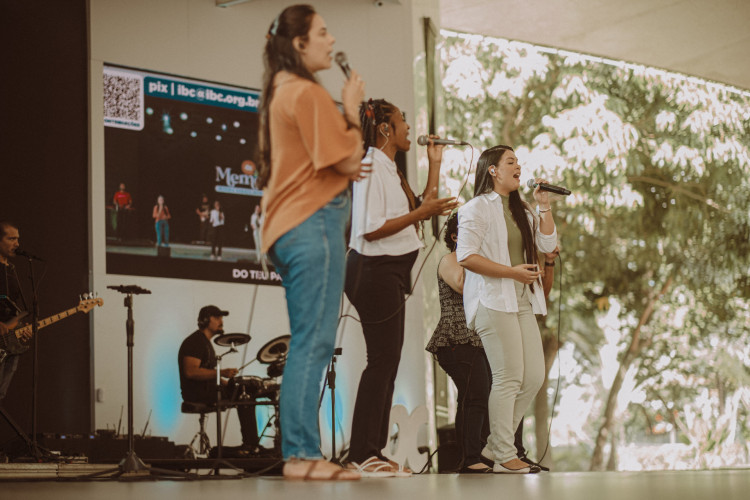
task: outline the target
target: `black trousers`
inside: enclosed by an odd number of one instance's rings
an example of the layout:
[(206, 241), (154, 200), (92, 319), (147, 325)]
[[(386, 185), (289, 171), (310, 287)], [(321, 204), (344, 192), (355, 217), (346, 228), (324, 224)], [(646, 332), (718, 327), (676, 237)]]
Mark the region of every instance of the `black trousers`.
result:
[(204, 242), (208, 241), (208, 237), (211, 227), (212, 227), (210, 222), (208, 219), (200, 222), (199, 231), (199, 236), (198, 240)]
[(215, 255), (220, 257), (222, 254), (224, 234), (224, 228), (223, 224), (218, 226), (212, 227), (209, 234), (211, 241), (212, 246), (211, 255)]
[(491, 373), (484, 349), (467, 344), (460, 344), (455, 346), (439, 348), (436, 354), (437, 361), (441, 367), (452, 379), (458, 390), (457, 410), (455, 420), (456, 438), (462, 449), (462, 465), (467, 466), (479, 463), (481, 452), (486, 444), (490, 432), (488, 412), (488, 401), (491, 385)]
[[(491, 387), (491, 371), (483, 348), (464, 344), (450, 347), (443, 347), (438, 350), (436, 357), (440, 366), (452, 379), (458, 390), (457, 410), (455, 419), (456, 437), (462, 448), (462, 461), (463, 467), (480, 463), (480, 454), (486, 444), (489, 433), (488, 399)], [(526, 451), (522, 441), (524, 420), (522, 418), (513, 436), (518, 458), (526, 457)]]
[[(255, 410), (255, 406), (239, 406), (236, 408), (241, 429), (242, 441), (243, 446), (250, 449), (256, 448), (259, 444), (259, 440)], [(223, 403), (232, 402), (236, 402), (240, 392), (240, 387), (235, 386), (222, 386), (221, 399)], [(207, 397), (199, 401), (193, 402), (210, 405), (215, 405), (217, 399), (215, 397)]]
[(522, 440), (523, 436), (524, 418), (522, 418), (515, 432), (514, 439), (514, 444), (517, 450), (517, 456), (520, 458), (526, 458), (526, 450), (523, 444)]
[(351, 250), (347, 259), (345, 291), (348, 298), (359, 314), (365, 339), (367, 354), (367, 363), (360, 380), (354, 409), (349, 456), (350, 461), (361, 462), (373, 456), (382, 457), (382, 450), (388, 442), (389, 421), (394, 389), (404, 338), (405, 307), (404, 300), (409, 287), (410, 272), (419, 251), (399, 256), (364, 256)]

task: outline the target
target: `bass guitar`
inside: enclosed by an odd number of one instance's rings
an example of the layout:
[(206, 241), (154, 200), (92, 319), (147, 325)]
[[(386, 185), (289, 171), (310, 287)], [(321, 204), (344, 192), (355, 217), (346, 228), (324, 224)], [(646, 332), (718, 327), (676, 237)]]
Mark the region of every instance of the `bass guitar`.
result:
[[(0, 336), (0, 363), (9, 355), (17, 355), (26, 352), (29, 348), (28, 342), (33, 333), (32, 325), (30, 324), (14, 328), (18, 318), (14, 318), (11, 320), (4, 322), (10, 329), (6, 334)], [(72, 308), (38, 321), (37, 325), (38, 329), (48, 326), (79, 312), (87, 313), (95, 307), (103, 305), (103, 299), (99, 298), (95, 298), (90, 294), (82, 296), (77, 307)]]

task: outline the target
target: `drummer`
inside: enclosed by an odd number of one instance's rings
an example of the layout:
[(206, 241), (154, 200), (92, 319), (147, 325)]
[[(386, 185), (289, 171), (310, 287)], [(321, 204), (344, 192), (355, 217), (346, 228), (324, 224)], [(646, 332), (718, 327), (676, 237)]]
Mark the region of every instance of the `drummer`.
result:
[[(197, 321), (199, 328), (183, 341), (179, 350), (178, 359), (182, 397), (185, 402), (213, 405), (217, 400), (216, 376), (217, 360), (212, 341), (213, 337), (223, 333), (223, 317), (230, 313), (212, 305), (207, 305), (200, 309)], [(242, 449), (250, 453), (255, 453), (260, 451), (255, 412), (255, 406), (237, 406), (242, 436)], [(238, 395), (238, 387), (230, 388), (228, 379), (234, 377), (239, 371), (234, 368), (222, 368), (221, 372), (222, 402), (234, 402)]]

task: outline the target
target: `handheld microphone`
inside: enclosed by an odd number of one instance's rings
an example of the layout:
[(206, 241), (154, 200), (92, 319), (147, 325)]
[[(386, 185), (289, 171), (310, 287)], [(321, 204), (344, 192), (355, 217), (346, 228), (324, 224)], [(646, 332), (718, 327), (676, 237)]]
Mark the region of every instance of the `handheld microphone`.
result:
[(120, 293), (127, 294), (151, 294), (152, 292), (137, 285), (115, 285), (113, 286), (108, 286), (106, 288), (115, 290)]
[(464, 141), (459, 140), (443, 139), (431, 139), (426, 135), (422, 135), (417, 138), (417, 143), (422, 146), (428, 146), (430, 141), (437, 145), (449, 145), (462, 146), (469, 145), (469, 143)]
[(542, 190), (557, 194), (566, 196), (571, 194), (571, 191), (563, 187), (542, 183), (537, 184), (533, 179), (528, 179), (527, 186), (532, 189), (536, 188), (538, 186)]
[(20, 249), (16, 249), (14, 253), (17, 256), (24, 257), (30, 260), (36, 260), (42, 262), (45, 260), (41, 258), (30, 253)]
[(338, 64), (342, 71), (345, 75), (348, 80), (351, 75), (351, 68), (348, 62), (347, 56), (344, 52), (340, 51), (335, 54), (334, 58), (336, 63)]

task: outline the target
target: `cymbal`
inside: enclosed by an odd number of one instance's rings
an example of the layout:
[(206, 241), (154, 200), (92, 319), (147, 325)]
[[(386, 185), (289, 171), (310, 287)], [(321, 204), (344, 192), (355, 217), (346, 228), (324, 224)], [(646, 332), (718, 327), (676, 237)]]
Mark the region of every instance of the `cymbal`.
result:
[(269, 364), (280, 360), (286, 357), (289, 347), (291, 335), (284, 335), (274, 339), (265, 344), (259, 351), (257, 355), (258, 362)]
[(251, 336), (247, 334), (243, 333), (229, 333), (225, 334), (222, 334), (214, 338), (214, 343), (219, 346), (225, 347), (229, 347), (233, 344), (234, 346), (238, 346), (243, 345), (247, 343), (251, 340)]

